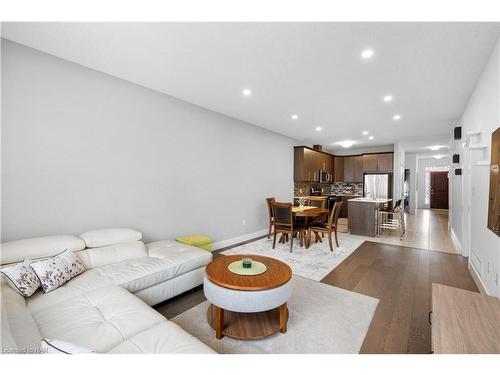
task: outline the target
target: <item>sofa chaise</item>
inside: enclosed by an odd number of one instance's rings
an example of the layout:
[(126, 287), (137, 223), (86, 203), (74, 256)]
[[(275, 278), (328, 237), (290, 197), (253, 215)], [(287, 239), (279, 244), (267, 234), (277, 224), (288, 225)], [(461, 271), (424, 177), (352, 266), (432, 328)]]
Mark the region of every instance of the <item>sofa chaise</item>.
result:
[(3, 353), (40, 353), (41, 339), (58, 340), (85, 348), (98, 353), (215, 353), (210, 348), (150, 307), (202, 284), (205, 267), (212, 259), (211, 253), (198, 248), (168, 240), (154, 242), (144, 245), (140, 231), (123, 228), (86, 232), (79, 236), (62, 235), (20, 240), (2, 244), (1, 265), (22, 262), (25, 258), (36, 259), (51, 257), (68, 249), (72, 250), (85, 265), (86, 271), (73, 278), (58, 288), (47, 293), (39, 290), (29, 297), (24, 297), (9, 286), (2, 277), (1, 292), (1, 348)]

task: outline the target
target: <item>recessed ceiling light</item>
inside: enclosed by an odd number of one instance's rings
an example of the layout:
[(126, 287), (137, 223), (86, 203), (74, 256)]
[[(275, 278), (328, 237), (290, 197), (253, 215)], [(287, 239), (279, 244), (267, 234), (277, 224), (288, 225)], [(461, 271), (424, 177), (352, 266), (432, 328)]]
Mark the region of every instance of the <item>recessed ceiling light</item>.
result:
[(446, 155), (434, 155), (435, 160), (436, 159), (440, 159), (444, 157)]
[(244, 89), (242, 92), (243, 95), (248, 97), (249, 96), (253, 93), (252, 92), (250, 89)]
[(393, 116), (393, 120), (397, 120), (396, 121), (401, 119), (401, 115), (397, 114)]
[(291, 114), (291, 118), (294, 120), (297, 120), (298, 119), (298, 115), (297, 114), (293, 114), (292, 116)]
[(346, 140), (347, 141), (342, 141), (337, 143), (337, 144), (343, 146), (341, 147), (347, 148), (351, 147), (355, 142), (354, 141)]
[(368, 131), (363, 131), (362, 134), (364, 135), (368, 135)]
[(384, 95), (383, 101), (386, 102), (391, 102), (393, 99), (392, 95), (386, 95), (385, 97)]
[(318, 132), (320, 132), (322, 129), (322, 127), (319, 126), (314, 129)]
[(375, 137), (371, 136), (370, 135), (369, 140), (373, 140), (374, 138)]
[(372, 57), (373, 57), (374, 53), (373, 49), (367, 49), (363, 51), (362, 51), (361, 55), (363, 59), (368, 59)]
[(444, 147), (446, 146), (437, 145), (433, 145), (433, 146), (426, 147), (429, 149), (433, 151), (435, 151), (439, 150)]

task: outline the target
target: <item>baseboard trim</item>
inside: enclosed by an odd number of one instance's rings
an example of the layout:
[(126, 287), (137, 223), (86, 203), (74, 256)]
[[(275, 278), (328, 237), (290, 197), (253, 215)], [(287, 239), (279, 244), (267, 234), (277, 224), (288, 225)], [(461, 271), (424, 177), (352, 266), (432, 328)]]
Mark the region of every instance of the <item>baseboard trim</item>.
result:
[(450, 228), (451, 237), (452, 241), (456, 247), (458, 251), (461, 255), (462, 252), (462, 249), (461, 244), (453, 229), (454, 228)]
[(476, 269), (472, 262), (469, 262), (468, 267), (470, 273), (473, 279), (481, 293), (482, 294), (489, 295), (489, 294), (486, 288), (482, 282)]
[(262, 230), (246, 234), (236, 237), (218, 242), (212, 244), (212, 251), (219, 250), (236, 244), (250, 240), (267, 235), (268, 231), (268, 229), (264, 229)]

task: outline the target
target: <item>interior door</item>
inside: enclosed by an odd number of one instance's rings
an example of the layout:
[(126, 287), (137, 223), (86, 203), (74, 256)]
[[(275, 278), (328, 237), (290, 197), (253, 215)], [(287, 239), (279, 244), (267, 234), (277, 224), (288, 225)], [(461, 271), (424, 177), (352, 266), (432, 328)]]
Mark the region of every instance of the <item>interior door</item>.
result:
[(430, 208), (439, 209), (448, 209), (448, 172), (431, 172), (430, 202)]

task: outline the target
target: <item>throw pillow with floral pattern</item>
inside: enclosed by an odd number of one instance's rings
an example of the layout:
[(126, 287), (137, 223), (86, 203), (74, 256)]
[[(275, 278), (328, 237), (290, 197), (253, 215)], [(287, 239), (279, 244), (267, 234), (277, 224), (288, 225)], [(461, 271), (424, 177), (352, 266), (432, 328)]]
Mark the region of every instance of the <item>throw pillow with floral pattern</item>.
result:
[(12, 266), (8, 266), (1, 269), (0, 268), (0, 272), (5, 276), (10, 287), (25, 297), (29, 297), (41, 286), (40, 281), (34, 271), (30, 266), (31, 260), (26, 258), (24, 261), (16, 264)]
[(47, 293), (56, 289), (74, 277), (80, 274), (86, 270), (85, 267), (81, 261), (71, 250), (68, 249), (63, 252), (49, 259), (33, 262), (30, 264), (33, 269), (40, 280), (44, 293)]

